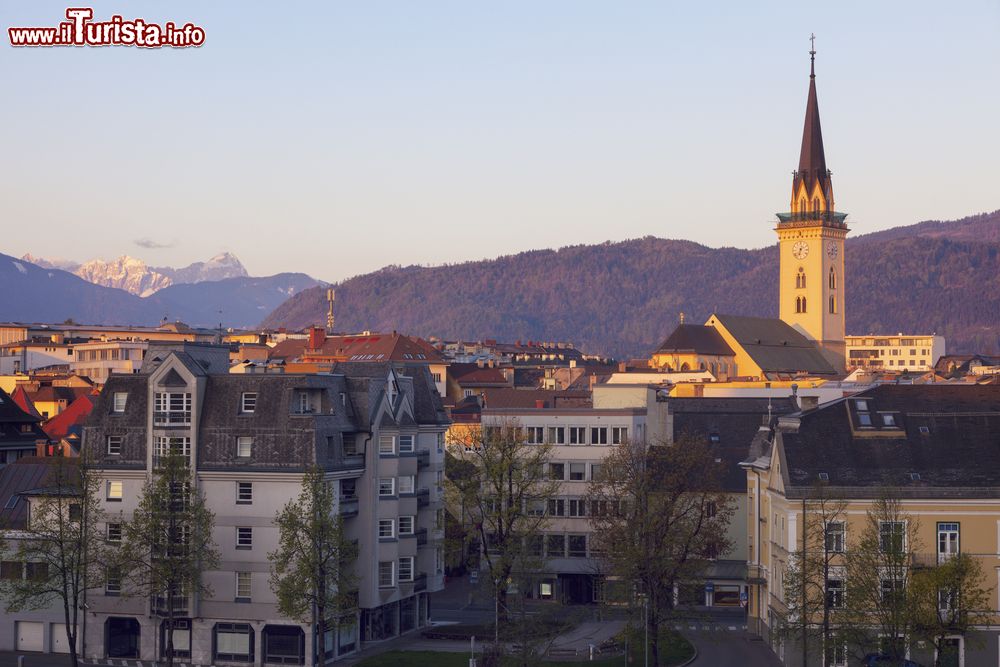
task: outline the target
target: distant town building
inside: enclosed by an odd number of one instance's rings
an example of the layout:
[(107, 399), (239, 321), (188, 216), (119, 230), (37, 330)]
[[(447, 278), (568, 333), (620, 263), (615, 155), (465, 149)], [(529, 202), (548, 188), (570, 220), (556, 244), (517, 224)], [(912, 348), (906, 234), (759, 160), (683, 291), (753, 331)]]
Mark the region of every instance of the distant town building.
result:
[(69, 366), (72, 372), (89, 378), (97, 384), (104, 384), (112, 373), (134, 373), (139, 372), (149, 341), (141, 340), (99, 340), (76, 344), (73, 349), (73, 359)]
[(846, 336), (846, 363), (848, 370), (860, 368), (920, 372), (933, 370), (938, 359), (946, 354), (945, 337), (936, 335), (874, 335), (870, 334), (865, 336)]

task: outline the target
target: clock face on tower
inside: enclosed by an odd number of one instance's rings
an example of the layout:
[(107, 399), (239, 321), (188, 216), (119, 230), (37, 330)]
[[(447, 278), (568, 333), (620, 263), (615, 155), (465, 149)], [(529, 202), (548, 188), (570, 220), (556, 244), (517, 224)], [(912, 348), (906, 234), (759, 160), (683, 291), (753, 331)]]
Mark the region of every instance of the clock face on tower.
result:
[(800, 260), (804, 259), (808, 256), (809, 250), (809, 244), (805, 241), (798, 241), (793, 245), (792, 249), (792, 253), (795, 258)]
[(835, 242), (828, 243), (826, 251), (829, 258), (834, 260), (838, 254), (838, 247)]

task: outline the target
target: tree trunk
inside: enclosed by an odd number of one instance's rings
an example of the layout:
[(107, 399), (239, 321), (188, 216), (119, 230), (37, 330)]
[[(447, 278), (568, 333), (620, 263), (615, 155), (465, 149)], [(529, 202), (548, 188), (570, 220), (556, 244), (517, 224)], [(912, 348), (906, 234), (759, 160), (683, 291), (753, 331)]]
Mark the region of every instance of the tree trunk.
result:
[(167, 667), (173, 667), (173, 656), (174, 652), (173, 643), (173, 637), (174, 615), (173, 603), (172, 586), (168, 585), (167, 592), (168, 602), (166, 635), (167, 633), (166, 647)]
[(659, 617), (654, 605), (650, 605), (648, 613), (647, 622), (648, 631), (650, 643), (649, 650), (651, 658), (650, 664), (654, 667), (659, 667), (659, 625)]
[(70, 601), (64, 597), (64, 617), (66, 622), (65, 629), (66, 634), (69, 645), (71, 667), (79, 667), (76, 643), (77, 633), (75, 621), (76, 613), (71, 624), (70, 613)]

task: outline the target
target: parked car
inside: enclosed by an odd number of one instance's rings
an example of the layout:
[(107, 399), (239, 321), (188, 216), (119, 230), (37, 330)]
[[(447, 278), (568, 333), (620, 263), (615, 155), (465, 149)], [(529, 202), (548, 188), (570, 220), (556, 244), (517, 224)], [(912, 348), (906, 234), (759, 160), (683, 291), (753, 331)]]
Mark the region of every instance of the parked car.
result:
[[(893, 664), (893, 659), (889, 654), (869, 653), (862, 659), (861, 664), (864, 667), (888, 667)], [(900, 667), (923, 667), (918, 663), (905, 658), (901, 664), (900, 662)]]

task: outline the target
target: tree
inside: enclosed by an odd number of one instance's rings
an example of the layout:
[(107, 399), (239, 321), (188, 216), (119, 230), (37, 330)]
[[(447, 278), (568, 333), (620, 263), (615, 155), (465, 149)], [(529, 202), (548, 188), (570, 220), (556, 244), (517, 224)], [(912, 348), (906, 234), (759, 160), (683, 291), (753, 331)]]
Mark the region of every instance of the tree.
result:
[[(815, 636), (820, 640), (821, 652), (835, 651), (833, 620), (844, 601), (843, 555), (846, 545), (847, 501), (830, 493), (826, 484), (816, 484), (810, 498), (802, 500), (802, 536), (798, 548), (789, 560), (784, 579), (784, 595), (788, 608), (786, 621), (779, 630), (781, 635), (800, 639), (802, 649), (802, 665), (808, 665), (810, 637)], [(824, 664), (834, 662), (828, 659)]]
[(729, 550), (732, 545), (726, 534), (729, 522), (735, 510), (734, 502), (722, 490), (723, 467), (705, 440), (683, 435), (672, 444), (648, 447), (643, 443), (625, 443), (604, 459), (601, 475), (592, 483), (588, 496), (593, 536), (609, 572), (645, 596), (645, 627), (652, 639), (650, 650), (652, 666), (660, 665), (658, 640), (663, 619), (672, 607), (675, 586), (700, 577), (710, 559)]
[(873, 636), (881, 638), (880, 651), (888, 655), (895, 664), (901, 664), (906, 654), (906, 638), (912, 635), (912, 565), (921, 546), (917, 536), (918, 524), (916, 519), (905, 512), (898, 497), (886, 494), (876, 500), (868, 511), (858, 540), (848, 548), (846, 558), (846, 591), (844, 608), (838, 616), (840, 635), (848, 644), (863, 649), (871, 644)]
[(145, 596), (150, 598), (155, 614), (163, 617), (166, 640), (164, 651), (168, 666), (172, 666), (175, 652), (173, 637), (176, 619), (189, 609), (193, 596), (210, 594), (211, 590), (202, 578), (203, 571), (218, 568), (219, 554), (211, 536), (215, 515), (206, 508), (204, 497), (194, 483), (194, 476), (186, 456), (174, 450), (169, 450), (155, 457), (151, 477), (144, 486), (132, 519), (122, 522), (123, 544), (114, 565), (122, 584), (122, 594), (128, 596)]
[(267, 555), (271, 565), (270, 584), (277, 598), (279, 612), (313, 628), (313, 664), (322, 663), (328, 629), (341, 625), (345, 611), (355, 608), (353, 564), (357, 557), (357, 547), (344, 536), (343, 521), (337, 509), (336, 485), (325, 481), (322, 470), (314, 466), (306, 469), (298, 499), (289, 501), (276, 515), (274, 521), (279, 530), (278, 548)]
[(543, 530), (547, 524), (546, 511), (549, 502), (559, 491), (560, 482), (550, 479), (548, 469), (551, 453), (551, 444), (526, 444), (524, 430), (514, 421), (483, 427), (473, 427), (452, 438), (452, 451), (457, 461), (473, 463), (475, 474), (450, 475), (447, 481), (450, 495), (463, 504), (469, 520), (469, 535), (476, 537), (481, 547), (481, 557), (488, 571), (497, 614), (497, 636), (508, 619), (507, 588), (519, 578), (541, 570)]
[(980, 562), (974, 557), (965, 553), (959, 553), (933, 566), (917, 568), (913, 573), (911, 601), (909, 607), (913, 619), (912, 626), (914, 637), (929, 642), (936, 650), (935, 666), (939, 667), (948, 652), (947, 637), (957, 635), (966, 636), (975, 626), (986, 626), (992, 622), (991, 603)]
[(17, 550), (11, 557), (16, 562), (26, 564), (27, 577), (0, 581), (8, 612), (42, 609), (56, 602), (61, 603), (71, 666), (79, 665), (78, 644), (79, 622), (83, 614), (83, 604), (87, 589), (102, 581), (107, 556), (105, 543), (96, 527), (103, 519), (98, 493), (101, 481), (75, 458), (55, 457), (47, 460), (49, 466), (44, 489), (30, 499), (30, 521), (17, 541)]

